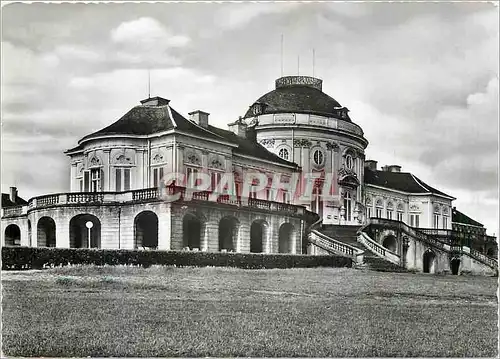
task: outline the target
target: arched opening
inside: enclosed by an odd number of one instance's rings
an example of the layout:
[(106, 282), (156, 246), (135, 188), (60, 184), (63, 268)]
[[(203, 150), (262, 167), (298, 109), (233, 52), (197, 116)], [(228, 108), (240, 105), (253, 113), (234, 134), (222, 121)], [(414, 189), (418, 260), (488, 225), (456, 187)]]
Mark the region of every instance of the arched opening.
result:
[(459, 273), (460, 263), (460, 259), (455, 257), (451, 259), (450, 263), (451, 271), (453, 275), (458, 275)]
[(37, 226), (37, 247), (56, 247), (56, 226), (55, 222), (52, 218), (48, 217), (43, 217), (39, 219)]
[(70, 221), (69, 228), (70, 248), (101, 248), (101, 225), (100, 221), (96, 216), (89, 214), (81, 214), (73, 217)]
[(397, 253), (397, 243), (396, 238), (392, 235), (388, 235), (383, 239), (382, 246), (386, 248), (392, 252)]
[(279, 238), (278, 249), (279, 253), (292, 253), (296, 235), (294, 226), (289, 223), (285, 223), (280, 226), (279, 233)]
[(28, 244), (31, 248), (32, 244), (32, 227), (31, 222), (32, 221), (28, 220)]
[(434, 253), (429, 250), (424, 253), (423, 258), (423, 272), (426, 273), (435, 273), (436, 265), (436, 257)]
[(239, 228), (239, 221), (234, 217), (225, 217), (220, 220), (219, 225), (219, 250), (221, 251), (225, 250), (229, 252), (234, 251), (237, 247), (238, 236)]
[(136, 248), (142, 248), (157, 249), (158, 245), (158, 217), (154, 212), (150, 211), (143, 211), (136, 216), (134, 222), (135, 235), (134, 246)]
[(203, 236), (203, 224), (201, 219), (196, 215), (191, 213), (187, 213), (183, 218), (183, 248), (196, 249), (200, 249)]
[(19, 226), (15, 224), (9, 224), (5, 229), (5, 246), (20, 246), (20, 242), (21, 234)]
[(265, 248), (268, 237), (268, 229), (269, 227), (266, 221), (262, 220), (257, 220), (252, 223), (250, 230), (250, 253), (259, 253), (266, 252)]

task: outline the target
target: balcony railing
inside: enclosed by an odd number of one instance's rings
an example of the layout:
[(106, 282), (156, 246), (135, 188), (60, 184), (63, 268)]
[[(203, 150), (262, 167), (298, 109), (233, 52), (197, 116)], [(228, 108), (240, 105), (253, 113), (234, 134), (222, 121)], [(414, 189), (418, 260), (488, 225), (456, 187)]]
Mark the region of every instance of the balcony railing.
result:
[(104, 193), (101, 193), (93, 192), (91, 193), (77, 193), (67, 194), (66, 203), (72, 204), (75, 203), (86, 203), (84, 204), (93, 203), (102, 203), (104, 200)]
[(161, 191), (157, 188), (151, 188), (121, 192), (79, 192), (54, 194), (37, 197), (30, 199), (27, 206), (14, 207), (3, 211), (3, 216), (10, 216), (26, 214), (29, 211), (40, 208), (63, 205), (87, 205), (107, 203), (122, 203), (151, 201), (167, 199), (164, 195), (171, 195), (180, 194), (176, 201), (192, 201), (211, 202), (238, 207), (247, 207), (274, 212), (283, 212), (289, 215), (298, 215), (303, 216), (306, 212), (305, 207), (253, 198), (249, 198), (244, 202), (241, 197), (226, 194), (213, 196), (211, 191), (194, 191), (185, 187), (171, 186)]

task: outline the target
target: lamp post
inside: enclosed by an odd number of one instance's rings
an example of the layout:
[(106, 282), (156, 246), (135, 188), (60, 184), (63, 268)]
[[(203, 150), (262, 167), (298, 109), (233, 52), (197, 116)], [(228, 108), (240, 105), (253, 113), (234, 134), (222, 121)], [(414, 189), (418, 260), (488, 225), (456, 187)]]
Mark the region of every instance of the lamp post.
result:
[(88, 230), (88, 247), (90, 250), (91, 246), (91, 229), (93, 226), (93, 222), (89, 221), (87, 221), (86, 224), (85, 224)]

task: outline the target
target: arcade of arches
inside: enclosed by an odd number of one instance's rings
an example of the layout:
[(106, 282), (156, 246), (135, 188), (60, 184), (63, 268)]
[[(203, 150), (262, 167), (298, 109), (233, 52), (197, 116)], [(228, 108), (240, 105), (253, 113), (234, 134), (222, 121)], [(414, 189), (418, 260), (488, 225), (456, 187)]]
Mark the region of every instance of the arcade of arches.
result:
[[(219, 217), (211, 214), (208, 221), (205, 213), (193, 208), (179, 216), (172, 216), (169, 230), (165, 226), (165, 221), (160, 228), (159, 214), (151, 209), (133, 213), (130, 220), (121, 223), (130, 223), (133, 234), (123, 238), (119, 243), (116, 234), (128, 232), (127, 228), (113, 226), (111, 231), (108, 227), (111, 221), (98, 213), (93, 212), (76, 214), (64, 223), (61, 217), (45, 215), (34, 221), (33, 245), (40, 247), (103, 248), (113, 248), (118, 241), (118, 248), (129, 249), (159, 249), (263, 253), (301, 253), (302, 248), (300, 219), (290, 218), (285, 224), (270, 216), (261, 216), (249, 219), (245, 215), (241, 216), (237, 213), (226, 213)], [(31, 220), (27, 220), (28, 233), (24, 234), (27, 225), (11, 223), (4, 227), (5, 245), (10, 246), (31, 244)], [(160, 237), (167, 235), (171, 232), (175, 239)]]

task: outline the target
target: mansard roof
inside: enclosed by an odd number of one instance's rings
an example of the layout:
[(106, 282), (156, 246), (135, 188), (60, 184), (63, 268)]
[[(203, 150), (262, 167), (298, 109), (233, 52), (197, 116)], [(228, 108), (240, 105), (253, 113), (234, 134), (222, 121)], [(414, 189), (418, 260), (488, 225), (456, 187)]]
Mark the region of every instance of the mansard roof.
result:
[(211, 138), (217, 138), (218, 136), (202, 130), (202, 128), (189, 121), (172, 108), (167, 104), (163, 104), (158, 106), (154, 106), (142, 105), (134, 107), (118, 120), (112, 124), (98, 131), (84, 137), (81, 141), (88, 139), (105, 135), (149, 135), (170, 130), (176, 128), (180, 130)]
[[(198, 136), (203, 138), (228, 142), (236, 146), (233, 152), (270, 161), (280, 164), (299, 168), (297, 164), (285, 160), (270, 152), (256, 141), (251, 135), (252, 129), (246, 131), (250, 134), (247, 138), (239, 136), (232, 132), (212, 126), (204, 127), (198, 125), (184, 117), (169, 105), (169, 101), (158, 97), (142, 101), (143, 105), (136, 106), (114, 123), (102, 129), (84, 137), (79, 141), (79, 145), (66, 151), (67, 154), (73, 152), (83, 150), (82, 141), (102, 136), (115, 135), (150, 135), (174, 129), (183, 132)], [(155, 105), (148, 105), (152, 100), (155, 100)]]
[(3, 208), (16, 206), (23, 205), (27, 205), (28, 203), (27, 201), (20, 197), (16, 195), (15, 202), (11, 201), (10, 196), (9, 194), (3, 193), (2, 192), (1, 203), (1, 207)]
[(253, 139), (251, 137), (251, 129), (247, 129), (247, 138), (242, 137), (237, 135), (231, 131), (226, 130), (222, 129), (209, 125), (209, 130), (228, 140), (233, 143), (237, 144), (239, 146), (233, 152), (253, 157), (255, 157), (270, 161), (279, 163), (285, 165), (292, 166), (297, 168), (299, 167), (296, 163), (290, 162), (285, 160), (273, 153), (268, 150)]
[(433, 194), (448, 197), (451, 199), (455, 199), (455, 198), (447, 194), (432, 187), (410, 173), (404, 172), (394, 172), (378, 170), (375, 171), (365, 168), (364, 177), (365, 184), (370, 184), (395, 190), (413, 194)]
[(484, 225), (476, 221), (470, 217), (459, 211), (455, 208), (453, 208), (452, 213), (452, 222), (469, 225), (481, 227)]

